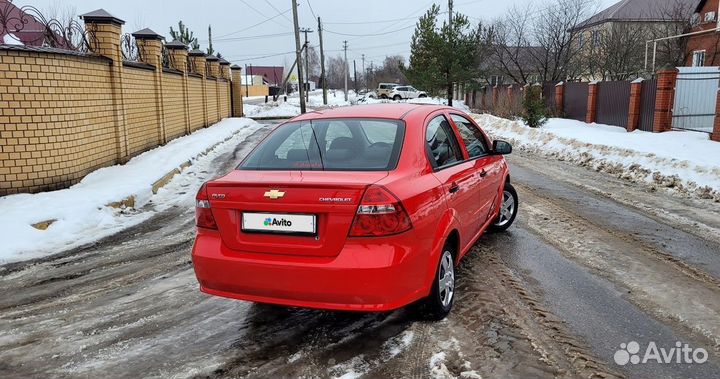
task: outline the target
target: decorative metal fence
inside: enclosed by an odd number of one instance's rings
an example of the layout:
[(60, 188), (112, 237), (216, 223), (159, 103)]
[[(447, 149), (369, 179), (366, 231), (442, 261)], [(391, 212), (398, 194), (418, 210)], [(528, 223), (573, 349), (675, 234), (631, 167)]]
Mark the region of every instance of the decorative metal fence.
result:
[(596, 122), (602, 124), (614, 125), (623, 127), (627, 127), (628, 121), (631, 83), (628, 81), (609, 81), (605, 82), (601, 82), (597, 84), (597, 95)]
[(565, 84), (564, 101), (563, 108), (566, 118), (578, 120), (583, 122), (586, 120), (588, 97), (588, 83), (571, 82)]
[(672, 118), (672, 128), (683, 129), (712, 133), (715, 118), (717, 94), (720, 86), (720, 67), (680, 67), (677, 79), (674, 98), (674, 104)]
[(53, 48), (89, 53), (97, 50), (97, 40), (93, 30), (88, 30), (76, 20), (61, 21), (53, 18), (46, 18), (37, 8), (28, 5), (20, 7), (15, 6), (11, 1), (1, 1), (0, 6), (0, 35), (27, 46)]

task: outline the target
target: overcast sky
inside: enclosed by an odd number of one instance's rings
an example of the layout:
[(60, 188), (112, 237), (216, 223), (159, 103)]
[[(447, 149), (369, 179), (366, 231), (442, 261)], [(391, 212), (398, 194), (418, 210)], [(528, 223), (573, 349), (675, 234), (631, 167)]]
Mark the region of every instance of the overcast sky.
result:
[[(212, 24), (214, 48), (232, 63), (262, 65), (291, 65), (294, 60), (294, 43), (291, 4), (291, 0), (217, 0), (211, 1), (181, 0), (14, 0), (15, 5), (33, 5), (42, 10), (58, 7), (73, 8), (77, 15), (101, 8), (126, 22), (123, 31), (132, 32), (147, 27), (169, 38), (169, 26), (176, 26), (180, 19), (193, 30), (204, 50), (207, 45), (207, 27)], [(300, 25), (314, 30), (308, 37), (312, 45), (318, 45), (317, 16), (322, 18), (324, 26), (323, 38), (326, 56), (341, 54), (343, 40), (348, 40), (348, 61), (355, 59), (360, 72), (362, 53), (366, 58), (366, 67), (371, 61), (377, 64), (387, 55), (399, 54), (408, 57), (410, 40), (417, 18), (425, 12), (433, 2), (440, 4), (443, 12), (447, 10), (447, 0), (298, 0)], [(454, 10), (470, 16), (472, 21), (491, 20), (501, 15), (512, 5), (541, 8), (546, 0), (455, 0)], [(607, 7), (618, 0), (597, 0), (601, 7)]]

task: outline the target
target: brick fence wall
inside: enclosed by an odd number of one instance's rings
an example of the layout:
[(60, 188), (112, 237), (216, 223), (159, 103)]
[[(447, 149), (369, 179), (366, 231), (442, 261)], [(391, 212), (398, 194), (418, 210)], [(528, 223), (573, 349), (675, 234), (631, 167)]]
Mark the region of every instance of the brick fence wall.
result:
[[(138, 62), (124, 62), (120, 50), (121, 20), (113, 17), (93, 16), (89, 14), (84, 17), (87, 30), (93, 30), (97, 43), (95, 51), (84, 53), (58, 49), (0, 45), (0, 196), (20, 192), (36, 192), (67, 187), (80, 181), (85, 175), (98, 168), (126, 162), (132, 157), (232, 115), (241, 116), (243, 99), (230, 97), (240, 85), (240, 69), (223, 60), (194, 51), (190, 54), (195, 64), (188, 65), (188, 48), (175, 42), (165, 45), (176, 67), (163, 67), (161, 55), (163, 44), (160, 36), (144, 33), (135, 36), (138, 45), (144, 48)], [(189, 65), (195, 72), (188, 72)]]

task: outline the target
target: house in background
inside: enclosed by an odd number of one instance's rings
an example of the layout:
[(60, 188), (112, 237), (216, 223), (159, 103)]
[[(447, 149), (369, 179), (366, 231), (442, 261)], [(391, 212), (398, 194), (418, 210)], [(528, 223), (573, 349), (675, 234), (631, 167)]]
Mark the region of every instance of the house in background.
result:
[[(34, 46), (43, 46), (46, 27), (30, 15), (24, 12), (8, 0), (0, 0), (0, 44)], [(15, 22), (12, 20), (19, 20)]]
[[(639, 76), (646, 69), (645, 62), (646, 43), (653, 40), (678, 35), (688, 31), (690, 18), (700, 0), (621, 0), (580, 23), (571, 30), (577, 33), (576, 41), (580, 59), (584, 60), (585, 80), (624, 80)], [(685, 49), (679, 39), (665, 39), (658, 42), (658, 48), (656, 52), (658, 67), (666, 64), (681, 65), (684, 59)], [(654, 52), (648, 51), (651, 57)]]
[(280, 87), (284, 79), (284, 67), (280, 66), (256, 66), (248, 66), (246, 71), (246, 75), (250, 75), (254, 76), (257, 75), (262, 76), (264, 80), (269, 86), (273, 86)]
[(720, 33), (717, 31), (720, 26), (720, 19), (717, 17), (720, 12), (720, 0), (702, 0), (698, 4), (692, 17), (692, 26), (691, 35), (687, 36), (686, 49), (686, 57), (685, 66), (691, 66), (695, 67), (706, 66), (720, 66)]

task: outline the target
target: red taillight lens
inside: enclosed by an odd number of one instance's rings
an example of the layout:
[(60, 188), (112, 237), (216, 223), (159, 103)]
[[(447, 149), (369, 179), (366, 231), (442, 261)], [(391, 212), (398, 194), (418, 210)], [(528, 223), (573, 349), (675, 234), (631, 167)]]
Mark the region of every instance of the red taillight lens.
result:
[(384, 187), (372, 185), (367, 189), (361, 201), (354, 219), (349, 236), (356, 237), (383, 236), (401, 233), (412, 228), (410, 217), (403, 207), (399, 199)]
[(213, 216), (210, 205), (209, 198), (207, 192), (207, 185), (206, 183), (201, 186), (196, 196), (196, 226), (209, 229), (217, 229), (217, 225)]

